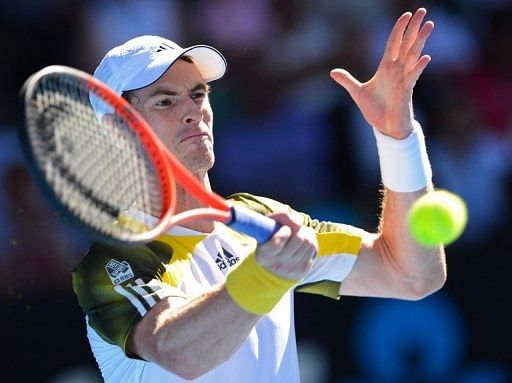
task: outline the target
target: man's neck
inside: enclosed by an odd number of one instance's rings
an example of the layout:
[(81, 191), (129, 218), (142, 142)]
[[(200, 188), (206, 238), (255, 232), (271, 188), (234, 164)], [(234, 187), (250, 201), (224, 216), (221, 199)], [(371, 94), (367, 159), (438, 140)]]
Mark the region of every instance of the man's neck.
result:
[[(205, 206), (177, 183), (176, 190), (176, 214), (185, 211)], [(179, 225), (193, 230), (205, 233), (211, 233), (214, 229), (214, 221), (210, 220), (194, 220)], [(207, 192), (212, 192), (211, 187), (207, 173), (203, 175), (195, 175)]]

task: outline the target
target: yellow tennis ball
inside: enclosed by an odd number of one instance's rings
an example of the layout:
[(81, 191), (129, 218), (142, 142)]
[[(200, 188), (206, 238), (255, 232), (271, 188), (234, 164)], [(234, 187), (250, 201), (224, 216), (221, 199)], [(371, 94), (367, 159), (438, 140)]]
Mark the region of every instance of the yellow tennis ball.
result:
[(430, 247), (442, 244), (446, 245), (451, 243), (457, 239), (463, 232), (467, 223), (467, 208), (465, 202), (457, 195), (445, 190), (436, 190), (436, 191), (425, 194), (416, 201), (411, 208), (408, 215), (410, 231), (413, 237), (421, 244), (425, 246)]

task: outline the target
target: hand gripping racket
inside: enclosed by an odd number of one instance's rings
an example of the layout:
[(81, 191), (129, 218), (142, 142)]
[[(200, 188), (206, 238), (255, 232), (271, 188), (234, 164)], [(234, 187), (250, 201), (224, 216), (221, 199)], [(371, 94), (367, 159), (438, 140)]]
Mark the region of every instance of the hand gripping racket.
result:
[[(138, 244), (148, 242), (165, 233), (171, 226), (197, 219), (208, 219), (220, 221), (237, 230), (253, 237), (260, 243), (266, 242), (280, 226), (273, 220), (239, 206), (230, 206), (221, 196), (207, 191), (164, 145), (136, 110), (125, 100), (101, 82), (85, 72), (63, 66), (49, 66), (35, 73), (25, 82), (21, 93), (23, 108), (23, 123), (20, 127), (20, 138), (31, 168), (46, 193), (58, 208), (91, 231), (95, 239), (118, 244)], [(206, 207), (175, 214), (176, 182)], [(91, 100), (95, 101), (93, 110)]]

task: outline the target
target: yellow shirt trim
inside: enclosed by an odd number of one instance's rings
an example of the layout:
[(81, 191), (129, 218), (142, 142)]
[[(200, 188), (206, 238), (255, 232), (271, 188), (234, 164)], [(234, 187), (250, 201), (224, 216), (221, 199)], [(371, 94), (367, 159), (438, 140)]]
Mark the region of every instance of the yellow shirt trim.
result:
[(166, 271), (162, 277), (163, 281), (175, 287), (179, 287), (179, 286), (185, 275), (190, 273), (190, 260), (197, 245), (206, 238), (206, 235), (182, 236), (163, 235), (157, 239), (157, 240), (165, 243), (171, 247), (173, 252), (170, 262), (166, 266)]
[(357, 256), (360, 250), (362, 240), (361, 236), (346, 233), (336, 232), (330, 232), (326, 233), (317, 233), (318, 247), (318, 256), (326, 256), (344, 253), (347, 254), (352, 254)]

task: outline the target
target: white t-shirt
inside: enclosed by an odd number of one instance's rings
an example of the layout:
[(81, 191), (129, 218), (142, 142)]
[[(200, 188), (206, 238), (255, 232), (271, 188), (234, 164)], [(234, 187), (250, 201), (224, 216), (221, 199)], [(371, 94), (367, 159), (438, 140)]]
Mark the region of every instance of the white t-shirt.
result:
[[(184, 382), (187, 381), (153, 363), (128, 357), (124, 351), (124, 344), (130, 330), (151, 307), (166, 296), (174, 296), (178, 302), (182, 297), (183, 304), (223, 281), (231, 267), (255, 250), (255, 241), (219, 224), (211, 235), (176, 226), (158, 240), (159, 249), (151, 248), (157, 255), (150, 264), (157, 265), (148, 267), (147, 254), (142, 257), (117, 253), (105, 247), (91, 251), (73, 274), (74, 284), (80, 303), (87, 315), (87, 333), (91, 348), (106, 382), (136, 382), (140, 383), (159, 382)], [(299, 382), (299, 373), (294, 325), (293, 290), (289, 290), (272, 311), (260, 319), (245, 341), (230, 359), (194, 381), (215, 383), (244, 382), (288, 383)], [(359, 251), (362, 233), (352, 227), (339, 225), (336, 231), (318, 232), (319, 254), (309, 275), (300, 282), (300, 286), (311, 286), (320, 281), (342, 282), (353, 267)], [(331, 292), (326, 295), (337, 296), (340, 283), (323, 282)], [(103, 275), (93, 282), (82, 277), (93, 274), (90, 270), (96, 270)], [(165, 253), (165, 249), (171, 249), (172, 256), (165, 260), (159, 252)], [(118, 307), (115, 315), (107, 307)], [(119, 308), (125, 314), (121, 319)], [(96, 290), (94, 284), (103, 286)]]

